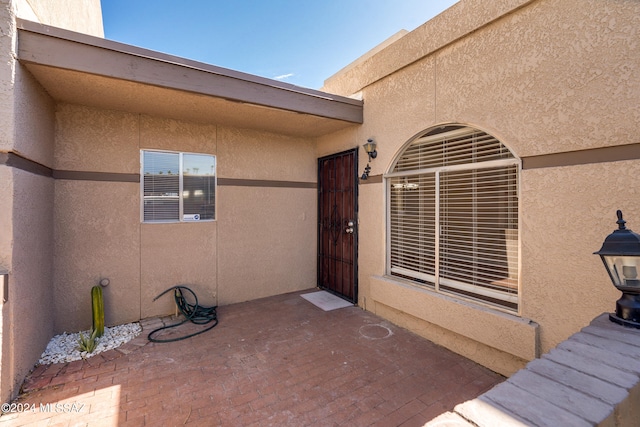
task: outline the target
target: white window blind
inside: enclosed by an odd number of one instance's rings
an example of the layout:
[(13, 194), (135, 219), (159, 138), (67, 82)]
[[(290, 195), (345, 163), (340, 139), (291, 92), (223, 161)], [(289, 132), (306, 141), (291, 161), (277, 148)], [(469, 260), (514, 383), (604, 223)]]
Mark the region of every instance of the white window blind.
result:
[(142, 163), (142, 221), (147, 222), (163, 222), (215, 220), (215, 191), (216, 169), (215, 156), (210, 155), (153, 151), (142, 151), (141, 159)]
[(389, 228), (388, 269), (391, 274), (443, 291), (455, 293), (512, 309), (517, 309), (518, 297), (518, 184), (519, 162), (504, 145), (492, 136), (473, 128), (451, 126), (427, 134), (413, 141), (399, 157), (392, 172), (387, 175)]
[(143, 201), (144, 222), (162, 221), (176, 221), (179, 219), (180, 165), (179, 153), (172, 153), (143, 151), (143, 188), (144, 192)]

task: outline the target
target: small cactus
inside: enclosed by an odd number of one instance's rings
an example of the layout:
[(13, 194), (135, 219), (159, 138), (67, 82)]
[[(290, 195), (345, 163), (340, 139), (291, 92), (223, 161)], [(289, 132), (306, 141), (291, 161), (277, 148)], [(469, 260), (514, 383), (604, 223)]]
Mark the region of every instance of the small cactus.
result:
[(91, 291), (92, 301), (93, 328), (93, 333), (96, 334), (96, 337), (101, 337), (104, 332), (104, 306), (102, 288), (99, 286), (94, 286)]
[(81, 352), (92, 353), (95, 349), (97, 345), (97, 330), (92, 330), (92, 334), (85, 337), (80, 331), (79, 342), (79, 348)]

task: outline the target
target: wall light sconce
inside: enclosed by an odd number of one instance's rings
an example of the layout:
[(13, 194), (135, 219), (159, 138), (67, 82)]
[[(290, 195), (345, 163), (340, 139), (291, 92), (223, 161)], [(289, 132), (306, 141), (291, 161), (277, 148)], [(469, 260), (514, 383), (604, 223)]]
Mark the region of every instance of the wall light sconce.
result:
[(640, 235), (625, 227), (626, 222), (622, 217), (622, 212), (618, 209), (617, 214), (618, 219), (617, 223), (619, 228), (606, 237), (600, 250), (594, 253), (600, 256), (614, 286), (622, 292), (622, 296), (616, 303), (616, 309), (615, 314), (610, 312), (609, 317), (611, 321), (627, 327), (640, 328), (640, 281), (637, 276), (640, 269)]
[(374, 139), (368, 138), (367, 143), (363, 145), (363, 147), (368, 155), (369, 157), (369, 162), (377, 157), (376, 144), (373, 140)]
[(363, 145), (363, 147), (368, 156), (368, 162), (363, 174), (362, 173), (361, 179), (364, 180), (368, 179), (369, 174), (371, 169), (369, 162), (370, 162), (377, 157), (376, 144), (373, 139), (369, 138), (366, 144)]

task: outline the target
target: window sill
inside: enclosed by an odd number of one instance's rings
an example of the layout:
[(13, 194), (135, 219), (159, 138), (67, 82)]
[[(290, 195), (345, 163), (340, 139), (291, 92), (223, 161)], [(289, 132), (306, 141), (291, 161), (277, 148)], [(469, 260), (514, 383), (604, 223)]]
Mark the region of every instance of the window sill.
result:
[(371, 276), (370, 281), (370, 298), (382, 304), (470, 339), (525, 360), (532, 360), (538, 356), (538, 325), (531, 320), (459, 299), (421, 287), (400, 281), (393, 277)]
[(218, 220), (212, 219), (214, 220), (210, 220), (178, 221), (141, 221), (141, 224), (147, 225), (148, 224), (154, 225), (155, 224), (188, 224), (209, 223), (214, 223)]

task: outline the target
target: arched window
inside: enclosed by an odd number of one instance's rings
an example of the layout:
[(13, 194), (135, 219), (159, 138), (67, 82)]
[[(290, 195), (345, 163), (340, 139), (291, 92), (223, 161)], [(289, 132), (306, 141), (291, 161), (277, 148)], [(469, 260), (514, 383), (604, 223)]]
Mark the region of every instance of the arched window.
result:
[(396, 160), (391, 172), (385, 175), (388, 195), (387, 273), (442, 292), (452, 293), (513, 310), (518, 308), (518, 182), (520, 162), (500, 141), (484, 132), (465, 126), (443, 126), (429, 131), (410, 142)]

